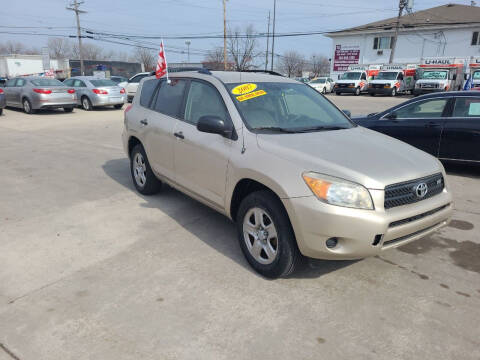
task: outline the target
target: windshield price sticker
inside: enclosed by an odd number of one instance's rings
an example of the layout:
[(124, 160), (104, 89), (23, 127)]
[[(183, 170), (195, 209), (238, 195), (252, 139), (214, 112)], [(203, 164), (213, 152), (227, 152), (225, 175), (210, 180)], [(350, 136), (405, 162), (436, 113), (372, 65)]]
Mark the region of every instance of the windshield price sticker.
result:
[(247, 83), (239, 85), (232, 89), (232, 94), (237, 95), (243, 95), (249, 93), (253, 91), (257, 88), (257, 85), (252, 83)]
[(263, 90), (259, 90), (257, 91), (251, 92), (244, 95), (238, 96), (237, 95), (236, 99), (241, 102), (254, 98), (268, 94)]

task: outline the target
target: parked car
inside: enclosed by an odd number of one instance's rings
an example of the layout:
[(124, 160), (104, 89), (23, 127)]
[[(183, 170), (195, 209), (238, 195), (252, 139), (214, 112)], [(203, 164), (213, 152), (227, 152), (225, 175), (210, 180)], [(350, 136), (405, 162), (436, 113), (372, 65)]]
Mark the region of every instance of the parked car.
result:
[(357, 124), (388, 135), (410, 144), (442, 160), (475, 163), (480, 164), (480, 93), (476, 91), (463, 91), (459, 92), (453, 92), (435, 93), (417, 97), (384, 111), (353, 119)]
[(144, 73), (139, 73), (130, 78), (125, 88), (126, 89), (128, 102), (132, 101), (136, 93), (139, 84), (142, 79), (152, 74), (149, 72), (142, 72)]
[(307, 84), (309, 85), (318, 91), (324, 94), (333, 92), (334, 85), (334, 81), (330, 78), (326, 77), (321, 77), (314, 79)]
[(236, 221), (240, 247), (251, 266), (262, 275), (273, 278), (291, 273), (303, 256), (325, 259), (354, 259), (380, 254), (386, 250), (419, 239), (447, 224), (453, 209), (451, 193), (445, 185), (446, 176), (442, 165), (437, 159), (402, 142), (356, 125), (327, 99), (309, 86), (280, 76), (243, 72), (184, 72), (171, 75), (170, 82), (152, 76), (141, 80), (138, 94), (125, 112), (125, 125), (122, 137), (126, 153), (129, 157), (132, 180), (139, 193), (146, 195), (157, 193), (165, 182)]
[(116, 109), (121, 109), (124, 104), (127, 100), (126, 96), (125, 89), (120, 87), (114, 82), (108, 79), (102, 79), (91, 76), (76, 76), (63, 81), (66, 85), (74, 88), (77, 93), (78, 105), (82, 106), (83, 110), (90, 111), (95, 107), (112, 106)]
[(123, 83), (127, 83), (128, 82), (128, 78), (121, 76), (111, 76), (110, 79), (111, 80), (117, 84), (119, 86), (124, 87), (119, 84)]
[(77, 102), (77, 97), (74, 89), (55, 79), (40, 77), (19, 77), (8, 80), (4, 89), (7, 106), (23, 108), (26, 113), (31, 114), (40, 109), (59, 108), (63, 108), (65, 112), (72, 112)]
[(0, 115), (2, 115), (3, 111), (3, 110), (6, 106), (5, 93), (2, 87), (0, 87)]

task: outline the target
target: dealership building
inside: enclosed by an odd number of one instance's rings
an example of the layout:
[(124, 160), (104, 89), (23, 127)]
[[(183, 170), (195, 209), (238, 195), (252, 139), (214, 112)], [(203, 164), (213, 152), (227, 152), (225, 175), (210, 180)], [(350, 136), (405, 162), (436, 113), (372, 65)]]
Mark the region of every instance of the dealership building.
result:
[[(437, 57), (454, 57), (467, 59), (480, 56), (480, 7), (454, 4), (449, 4), (404, 15), (400, 19), (399, 33), (393, 63), (420, 63), (424, 58)], [(389, 62), (393, 35), (394, 35), (397, 18), (395, 17), (352, 28), (331, 32), (326, 35), (333, 40), (333, 49), (331, 59), (331, 74), (335, 77), (345, 71), (350, 64), (383, 64)]]

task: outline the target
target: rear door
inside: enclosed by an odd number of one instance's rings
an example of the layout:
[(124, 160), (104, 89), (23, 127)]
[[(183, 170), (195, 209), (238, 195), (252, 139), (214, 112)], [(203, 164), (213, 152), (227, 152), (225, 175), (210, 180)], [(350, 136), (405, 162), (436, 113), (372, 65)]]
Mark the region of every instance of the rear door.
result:
[(82, 96), (87, 95), (88, 97), (88, 88), (85, 82), (79, 79), (74, 79), (73, 86), (76, 92), (77, 98), (77, 104), (79, 104), (80, 105), (82, 100)]
[(231, 124), (231, 121), (224, 100), (216, 87), (207, 82), (199, 80), (192, 80), (186, 97), (183, 121), (178, 122), (174, 132), (176, 137), (174, 151), (176, 182), (188, 190), (193, 192), (219, 209), (224, 210), (224, 198), (227, 166), (233, 140), (225, 138), (220, 135), (197, 131), (196, 125), (202, 116), (216, 116)]
[(16, 105), (18, 104), (14, 104), (13, 101), (14, 94), (16, 90), (15, 85), (16, 79), (11, 79), (7, 81), (4, 89), (5, 93), (5, 98), (8, 106)]
[(453, 110), (452, 117), (448, 118), (445, 122), (444, 128), (441, 140), (440, 151), (439, 157), (443, 159), (449, 159), (473, 161), (480, 161), (480, 97), (462, 97), (455, 98), (455, 102)]
[(372, 129), (383, 133), (403, 141), (412, 145), (435, 156), (438, 156), (441, 135), (444, 122), (451, 108), (451, 97), (438, 97), (415, 101), (391, 111), (375, 122)]
[[(171, 79), (169, 84), (164, 80), (151, 79), (145, 81), (142, 86), (140, 97), (140, 104), (143, 109), (143, 115), (140, 121), (143, 122), (145, 130), (144, 135), (144, 143), (149, 161), (154, 170), (158, 173), (175, 182), (174, 163), (174, 130), (181, 116), (182, 108), (187, 81), (182, 79)], [(156, 94), (149, 106), (144, 91), (152, 92), (152, 88)]]
[(15, 90), (12, 96), (12, 101), (17, 105), (21, 105), (22, 103), (22, 97), (23, 87), (26, 85), (27, 81), (26, 79), (18, 78), (16, 81), (15, 86)]

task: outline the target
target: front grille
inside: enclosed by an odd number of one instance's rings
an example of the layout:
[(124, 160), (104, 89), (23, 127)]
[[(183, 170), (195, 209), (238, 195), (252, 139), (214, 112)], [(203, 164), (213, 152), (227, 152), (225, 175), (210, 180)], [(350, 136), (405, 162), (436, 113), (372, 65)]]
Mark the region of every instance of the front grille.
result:
[(438, 88), (439, 86), (439, 84), (435, 83), (423, 83), (422, 85), (421, 83), (421, 88)]
[[(430, 176), (409, 181), (385, 186), (385, 195), (384, 208), (389, 209), (395, 207), (413, 203), (432, 197), (442, 192), (444, 188), (444, 181), (442, 173), (438, 173)], [(427, 193), (422, 197), (417, 195), (417, 186), (423, 183), (427, 185)]]
[(390, 228), (406, 224), (423, 218), (434, 214), (448, 207), (450, 205), (448, 204), (442, 206), (426, 212), (407, 218), (392, 222), (389, 225)]
[(374, 84), (373, 87), (376, 88), (383, 88), (384, 86), (384, 84)]

